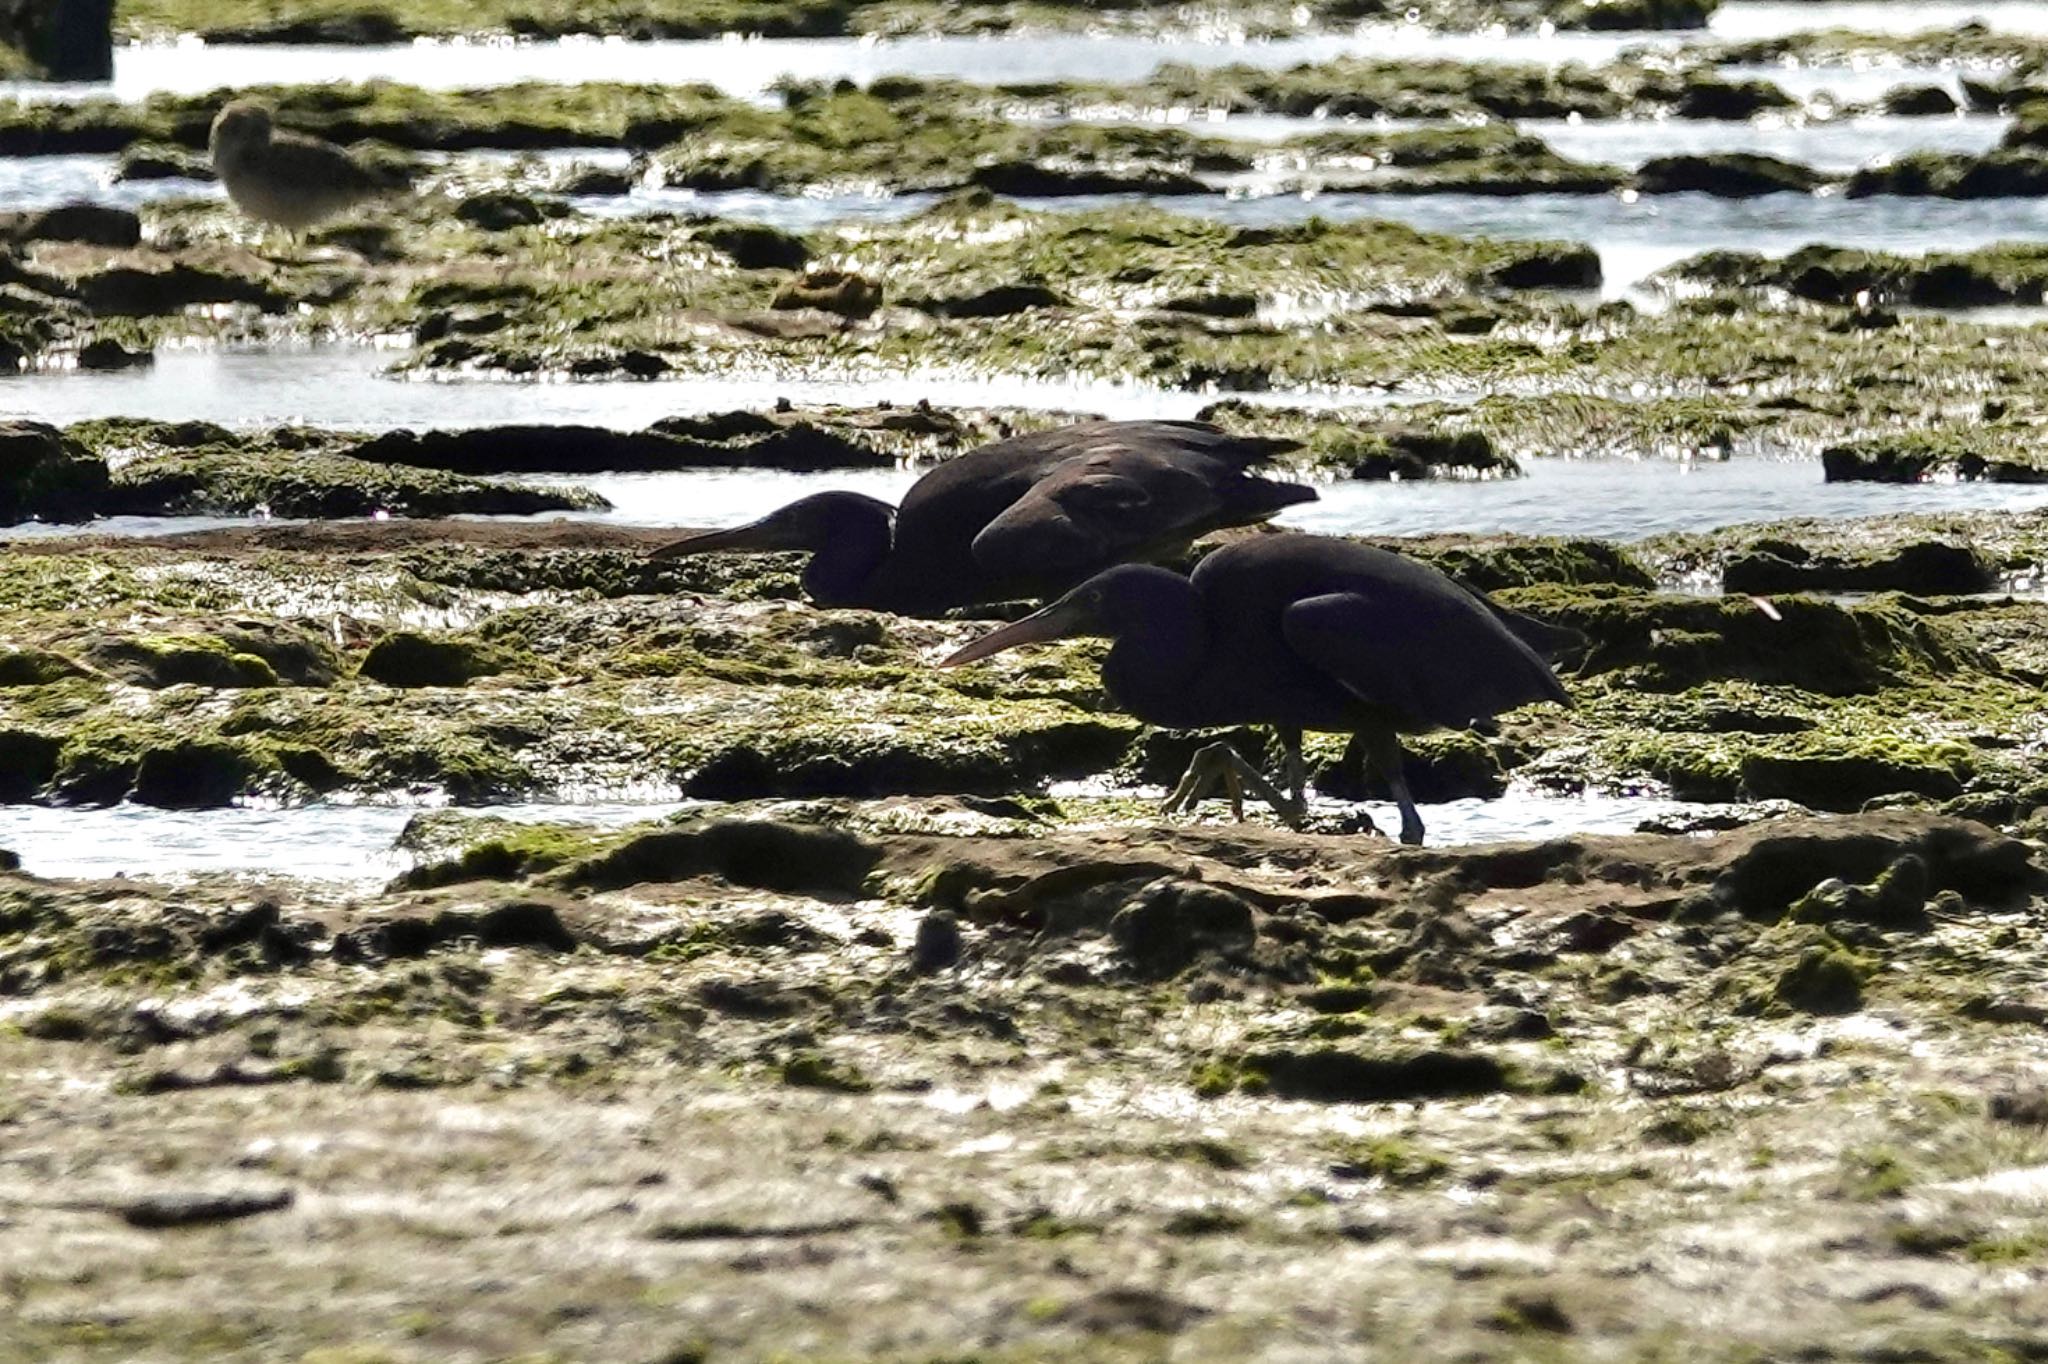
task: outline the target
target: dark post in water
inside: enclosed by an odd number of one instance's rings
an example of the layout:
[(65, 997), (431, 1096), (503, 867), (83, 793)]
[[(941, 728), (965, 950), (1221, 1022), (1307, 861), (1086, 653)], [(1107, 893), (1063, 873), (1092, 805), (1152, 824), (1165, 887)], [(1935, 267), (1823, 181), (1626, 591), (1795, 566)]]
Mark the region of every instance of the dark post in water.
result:
[(46, 79), (74, 81), (107, 80), (113, 76), (112, 45), (113, 0), (0, 0), (0, 42), (25, 54)]

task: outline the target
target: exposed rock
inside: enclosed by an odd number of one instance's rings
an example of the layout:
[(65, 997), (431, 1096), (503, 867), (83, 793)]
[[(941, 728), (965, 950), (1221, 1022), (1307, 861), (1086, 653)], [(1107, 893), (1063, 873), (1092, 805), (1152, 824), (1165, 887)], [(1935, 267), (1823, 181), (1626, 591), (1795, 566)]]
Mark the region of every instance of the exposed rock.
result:
[(962, 952), (962, 937), (957, 918), (952, 912), (944, 910), (934, 910), (920, 920), (912, 953), (913, 967), (923, 973), (931, 973), (945, 969), (957, 963)]
[(1769, 81), (1755, 80), (1735, 82), (1707, 79), (1693, 79), (1686, 82), (1673, 106), (1673, 113), (1680, 118), (1715, 120), (1747, 120), (1762, 112), (1793, 107), (1798, 102), (1781, 87)]
[(539, 226), (548, 216), (557, 216), (561, 206), (550, 203), (546, 208), (533, 197), (509, 191), (490, 191), (461, 199), (454, 208), (455, 217), (486, 232), (508, 231), (515, 228)]
[(295, 1199), (289, 1188), (261, 1191), (177, 1192), (146, 1195), (118, 1204), (114, 1210), (128, 1225), (153, 1230), (203, 1225), (241, 1219), (290, 1207)]
[(903, 305), (942, 316), (962, 318), (980, 318), (1009, 316), (1038, 309), (1069, 306), (1070, 302), (1065, 296), (1045, 285), (1022, 283), (996, 286), (976, 293), (952, 297), (902, 299)]
[(1248, 1053), (1242, 1060), (1243, 1070), (1254, 1085), (1281, 1097), (1333, 1102), (1360, 1103), (1473, 1096), (1511, 1088), (1510, 1075), (1497, 1059), (1484, 1053), (1447, 1050), (1420, 1050), (1374, 1054), (1339, 1048), (1325, 1047), (1299, 1050), (1274, 1050)]
[(22, 421), (0, 422), (0, 526), (31, 519), (59, 521), (84, 521), (97, 514), (109, 483), (106, 465), (78, 443), (44, 423)]
[(771, 307), (777, 310), (813, 309), (853, 319), (866, 318), (882, 304), (883, 286), (856, 273), (834, 269), (811, 270), (779, 289), (771, 301)]
[(494, 649), (472, 638), (426, 635), (410, 631), (399, 631), (386, 635), (375, 643), (365, 655), (358, 668), (361, 675), (389, 686), (404, 688), (465, 686), (469, 681), (500, 671), (501, 663)]
[(524, 515), (547, 511), (600, 508), (609, 504), (586, 490), (537, 487), (473, 479), (439, 471), (394, 470), (321, 449), (290, 450), (231, 439), (228, 445), (148, 454), (124, 464), (112, 480), (104, 509), (111, 514), (146, 515), (199, 514), (264, 514), (300, 518), (344, 518), (376, 515), (443, 516), (458, 514)]
[(1972, 481), (2027, 483), (2048, 481), (2048, 462), (2035, 454), (2037, 435), (2031, 428), (1990, 426), (1953, 431), (1923, 430), (1873, 438), (1826, 448), (1822, 453), (1823, 476), (1828, 482), (1849, 481), (1916, 483), (1943, 476)]
[(1882, 107), (1886, 113), (1902, 116), (1935, 116), (1952, 115), (1959, 112), (1960, 107), (1956, 98), (1949, 90), (1941, 86), (1924, 84), (1899, 86), (1887, 91), (1882, 101)]
[(376, 436), (349, 449), (350, 456), (361, 460), (478, 474), (667, 470), (688, 468), (737, 467), (800, 470), (832, 468), (885, 467), (895, 462), (894, 452), (801, 419), (786, 421), (762, 418), (743, 427), (706, 418), (666, 419), (644, 432), (622, 432), (601, 428), (561, 425), (492, 427), (419, 433), (401, 429)]
[(1554, 20), (1557, 28), (1601, 31), (1688, 30), (1704, 28), (1720, 0), (1570, 0), (1558, 12)]
[(697, 230), (695, 238), (723, 252), (740, 268), (749, 270), (772, 269), (801, 270), (810, 260), (810, 251), (800, 236), (763, 224), (736, 222), (718, 222)]
[(1998, 569), (1982, 552), (1968, 545), (1937, 541), (1918, 541), (1873, 557), (1849, 559), (1813, 552), (1802, 546), (1781, 540), (1758, 541), (1726, 561), (1721, 574), (1725, 592), (1759, 595), (1807, 591), (1824, 592), (1900, 591), (1924, 595), (1968, 594), (1992, 590), (1999, 581)]
[(1924, 929), (1930, 922), (1925, 908), (1931, 891), (1927, 866), (1917, 855), (1907, 854), (1896, 861), (1869, 886), (1856, 886), (1835, 877), (1818, 884), (1790, 908), (1789, 917), (1796, 921), (1827, 924), (1847, 921), (1869, 923), (1883, 928)]
[(1106, 195), (1188, 195), (1208, 193), (1211, 187), (1195, 175), (1149, 167), (1119, 170), (1090, 166), (1057, 166), (1031, 161), (1000, 161), (976, 167), (968, 178), (968, 185), (1015, 198), (1040, 198)]
[(0, 802), (12, 803), (30, 800), (55, 777), (63, 744), (60, 739), (21, 729), (0, 729)]
[(713, 820), (693, 826), (643, 835), (570, 869), (563, 875), (570, 886), (600, 888), (715, 874), (736, 885), (831, 895), (857, 892), (882, 855), (877, 847), (836, 829), (762, 820)]
[(228, 805), (244, 792), (258, 766), (237, 744), (215, 740), (186, 740), (145, 752), (137, 766), (130, 795), (137, 803), (175, 809), (211, 808)]
[(1701, 192), (1721, 198), (1747, 198), (1782, 192), (1808, 193), (1827, 181), (1825, 176), (1807, 167), (1762, 154), (1732, 152), (1658, 157), (1644, 163), (1636, 173), (1635, 185), (1640, 192), (1651, 194)]
[(1532, 248), (1515, 259), (1492, 270), (1486, 282), (1505, 289), (1551, 289), (1584, 290), (1599, 288), (1603, 278), (1598, 252), (1587, 246), (1562, 244)]
[(1241, 319), (1255, 316), (1260, 305), (1256, 294), (1237, 292), (1205, 292), (1180, 295), (1165, 300), (1161, 305), (1164, 311), (1227, 319)]
[(1713, 895), (1720, 904), (1756, 919), (1777, 919), (1810, 891), (1831, 879), (1845, 883), (1875, 883), (1906, 857), (1918, 862), (1932, 891), (1955, 890), (1977, 903), (2002, 904), (2024, 896), (2040, 877), (2026, 844), (1971, 822), (1890, 815), (1869, 820), (1850, 830), (1812, 821), (1794, 831), (1775, 823), (1740, 832), (1713, 884)]
[(150, 365), (154, 362), (154, 354), (148, 350), (132, 351), (111, 338), (99, 338), (80, 348), (76, 361), (81, 369), (99, 371), (116, 371)]
[(1141, 974), (1155, 978), (1170, 977), (1185, 968), (1206, 953), (1241, 954), (1250, 948), (1256, 935), (1253, 908), (1245, 899), (1227, 890), (1194, 882), (1164, 878), (1147, 886), (1109, 921), (1110, 935)]
[(73, 242), (124, 250), (138, 245), (142, 237), (139, 216), (130, 210), (87, 202), (75, 202), (27, 214), (21, 218), (13, 234), (20, 241), (54, 241)]
[(134, 265), (117, 265), (81, 278), (75, 282), (76, 297), (95, 314), (122, 316), (156, 316), (178, 313), (190, 306), (210, 304), (249, 304), (267, 312), (281, 309), (287, 300), (265, 284), (248, 276), (180, 261), (161, 261)]
[(210, 183), (217, 178), (209, 162), (202, 156), (178, 147), (156, 143), (134, 145), (122, 152), (116, 164), (112, 179), (117, 183), (171, 179), (185, 179)]

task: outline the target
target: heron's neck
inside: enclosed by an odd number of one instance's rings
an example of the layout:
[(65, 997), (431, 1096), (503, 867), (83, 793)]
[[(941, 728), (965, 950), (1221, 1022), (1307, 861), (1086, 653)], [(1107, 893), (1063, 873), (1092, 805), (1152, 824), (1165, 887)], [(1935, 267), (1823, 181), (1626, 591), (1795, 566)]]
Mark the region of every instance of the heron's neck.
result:
[(1104, 685), (1120, 706), (1146, 722), (1170, 727), (1204, 723), (1197, 718), (1189, 718), (1189, 707), (1194, 704), (1196, 679), (1208, 657), (1210, 642), (1197, 593), (1183, 582), (1178, 589), (1148, 603), (1143, 617), (1119, 632), (1102, 669)]
[(869, 581), (889, 555), (893, 539), (893, 516), (889, 509), (879, 504), (852, 508), (834, 522), (829, 536), (814, 552), (802, 575), (802, 585), (807, 596), (818, 605), (832, 607), (866, 606)]

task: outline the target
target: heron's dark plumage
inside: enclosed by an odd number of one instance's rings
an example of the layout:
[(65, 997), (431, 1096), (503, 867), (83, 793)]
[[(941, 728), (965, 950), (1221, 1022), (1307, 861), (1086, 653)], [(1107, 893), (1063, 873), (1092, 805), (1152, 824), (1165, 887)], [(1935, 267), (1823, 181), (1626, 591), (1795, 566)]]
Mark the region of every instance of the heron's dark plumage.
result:
[(668, 558), (709, 549), (803, 548), (815, 556), (805, 576), (805, 588), (819, 603), (924, 615), (971, 603), (1054, 596), (1108, 566), (1173, 553), (1207, 531), (1262, 522), (1289, 505), (1316, 499), (1310, 488), (1253, 476), (1247, 468), (1292, 443), (1234, 436), (1208, 423), (1173, 421), (1098, 421), (1005, 439), (946, 462), (917, 480), (891, 518), (885, 505), (854, 494), (825, 494), (793, 504), (749, 527), (681, 541), (658, 552)]
[(1531, 702), (1571, 702), (1539, 649), (1561, 644), (1571, 634), (1507, 609), (1417, 560), (1343, 540), (1283, 533), (1240, 541), (1213, 552), (1186, 579), (1155, 566), (1123, 565), (1094, 576), (1034, 616), (997, 630), (954, 654), (948, 665), (974, 661), (1018, 644), (1077, 634), (1104, 635), (1114, 641), (1102, 667), (1104, 686), (1120, 707), (1148, 723), (1178, 729), (1267, 724), (1278, 729), (1289, 752), (1293, 806), (1301, 804), (1300, 735), (1305, 730), (1350, 732), (1392, 788), (1402, 812), (1402, 838), (1419, 842), (1423, 828), (1401, 774), (1399, 733), (1472, 725)]

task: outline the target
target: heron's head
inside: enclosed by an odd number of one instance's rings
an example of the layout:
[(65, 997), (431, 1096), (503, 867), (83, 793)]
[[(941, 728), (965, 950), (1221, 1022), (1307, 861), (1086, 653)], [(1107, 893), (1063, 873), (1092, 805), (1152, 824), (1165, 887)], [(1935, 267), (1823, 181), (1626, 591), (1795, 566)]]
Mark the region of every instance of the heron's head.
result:
[(254, 101), (238, 100), (226, 105), (216, 117), (211, 128), (209, 143), (211, 153), (216, 157), (262, 146), (271, 140), (273, 128), (272, 113), (267, 107)]
[(878, 522), (885, 528), (893, 521), (894, 509), (879, 500), (858, 493), (828, 492), (805, 497), (747, 525), (689, 536), (654, 550), (652, 558), (664, 560), (721, 552), (817, 551)]
[(941, 662), (940, 667), (958, 667), (1025, 644), (1081, 636), (1119, 637), (1134, 629), (1149, 616), (1188, 596), (1187, 580), (1163, 568), (1141, 565), (1122, 565), (1095, 575), (1040, 611), (971, 642)]

